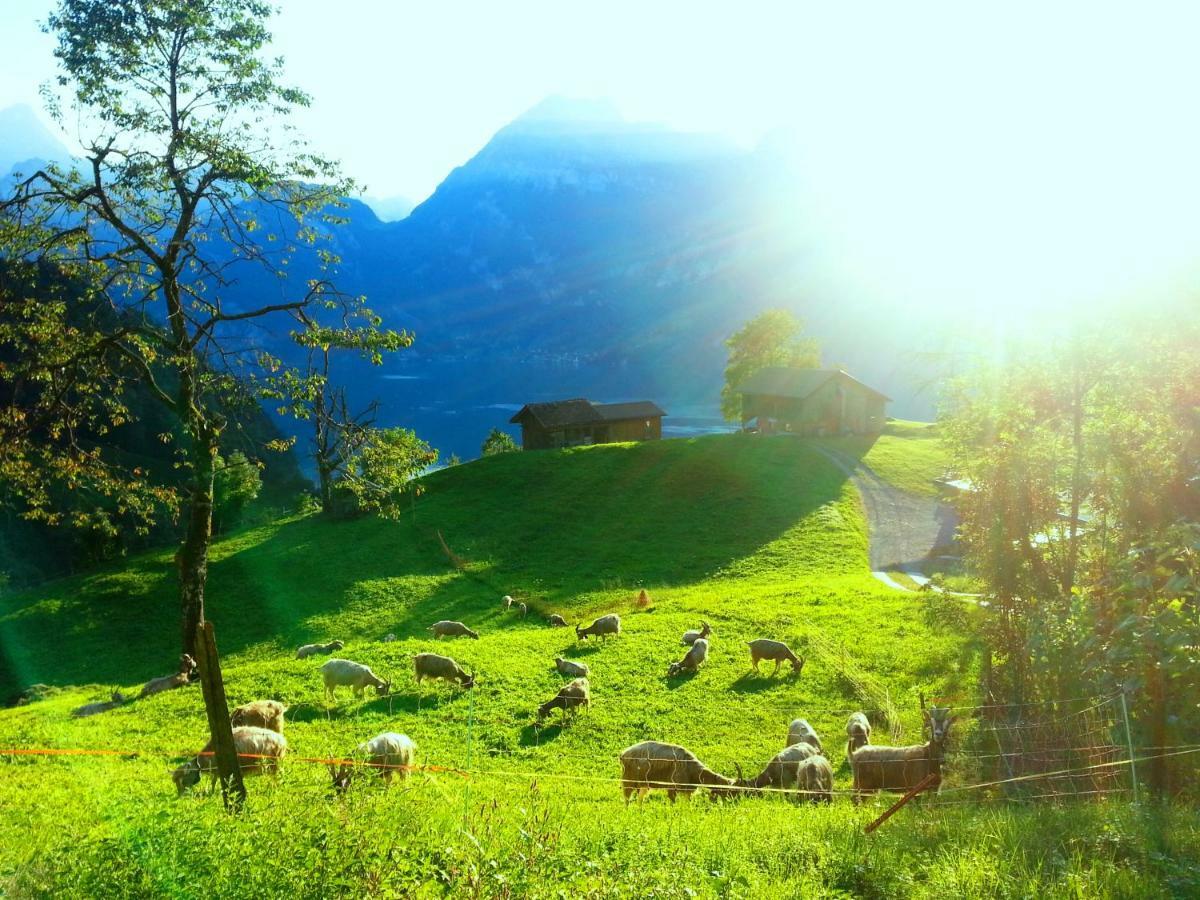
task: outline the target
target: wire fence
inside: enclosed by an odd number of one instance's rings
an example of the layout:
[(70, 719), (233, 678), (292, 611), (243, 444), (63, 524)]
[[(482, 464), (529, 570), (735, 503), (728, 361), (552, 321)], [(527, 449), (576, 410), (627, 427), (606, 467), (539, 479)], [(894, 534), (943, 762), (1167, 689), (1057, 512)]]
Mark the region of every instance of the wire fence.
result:
[[(958, 717), (958, 733), (945, 754), (939, 795), (925, 801), (936, 806), (1000, 801), (1033, 802), (1138, 797), (1137, 766), (1155, 760), (1192, 757), (1200, 752), (1200, 744), (1144, 747), (1135, 752), (1129, 731), (1123, 695), (1104, 698), (1081, 698), (1024, 704), (998, 704), (952, 707)], [(553, 760), (540, 753), (537, 742), (520, 750), (475, 746), (475, 707), (471, 699), (466, 710), (433, 708), (425, 711), (462, 728), (462, 742), (456, 750), (445, 746), (436, 762), (409, 765), (370, 763), (359, 755), (319, 754), (288, 754), (284, 763), (327, 767), (356, 766), (383, 771), (390, 769), (436, 782), (448, 777), (464, 789), (464, 809), (469, 802), (471, 786), (552, 782), (588, 791), (589, 799), (620, 797), (623, 782), (614, 764), (609, 773), (597, 772), (595, 756), (572, 758), (555, 746)], [(198, 754), (115, 748), (0, 747), (0, 764), (54, 757), (162, 761), (196, 758)], [(747, 784), (718, 786), (732, 796), (739, 793), (782, 794), (803, 798), (807, 792), (779, 777), (758, 787)], [(714, 785), (656, 778), (647, 785), (652, 788), (694, 788)], [(855, 795), (854, 787), (842, 785), (818, 792), (824, 797)], [(559, 770), (524, 768), (519, 761), (536, 757)], [(913, 757), (882, 761), (880, 765), (913, 765)], [(288, 788), (308, 791), (320, 785), (292, 781)], [(830, 753), (832, 764), (840, 766), (840, 759)]]

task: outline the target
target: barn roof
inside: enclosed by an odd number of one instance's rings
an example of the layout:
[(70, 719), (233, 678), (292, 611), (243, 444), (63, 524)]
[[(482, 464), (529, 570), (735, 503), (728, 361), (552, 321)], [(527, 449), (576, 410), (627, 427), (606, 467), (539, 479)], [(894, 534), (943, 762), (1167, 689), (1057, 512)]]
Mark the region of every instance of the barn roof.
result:
[(597, 423), (604, 420), (588, 400), (581, 398), (575, 399), (527, 404), (510, 419), (510, 423), (520, 423), (525, 416), (532, 416), (544, 429), (571, 425)]
[(867, 392), (875, 395), (887, 401), (891, 399), (840, 369), (800, 369), (784, 367), (768, 367), (757, 372), (745, 381), (739, 389), (739, 393), (785, 397), (803, 399), (809, 396), (831, 379), (839, 376), (857, 385)]
[(583, 398), (566, 400), (527, 404), (510, 419), (510, 423), (520, 423), (528, 416), (532, 417), (540, 426), (547, 429), (625, 420), (661, 417), (667, 414), (651, 401), (604, 404), (594, 404)]
[(668, 414), (651, 401), (638, 401), (634, 402), (601, 404), (593, 404), (593, 408), (600, 414), (605, 421), (619, 421), (624, 420), (653, 418), (666, 416)]

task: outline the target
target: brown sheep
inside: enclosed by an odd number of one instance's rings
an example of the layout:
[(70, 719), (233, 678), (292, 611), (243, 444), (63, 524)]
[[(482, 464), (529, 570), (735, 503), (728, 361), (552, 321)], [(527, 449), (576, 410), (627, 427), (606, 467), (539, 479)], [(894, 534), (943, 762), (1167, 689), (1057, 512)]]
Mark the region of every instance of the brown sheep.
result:
[(464, 688), (472, 688), (475, 684), (474, 676), (469, 674), (451, 658), (431, 653), (421, 653), (414, 656), (414, 664), (416, 683), (420, 684), (423, 678), (427, 678), (454, 681), (458, 683)]
[(805, 663), (804, 658), (798, 656), (784, 643), (769, 639), (761, 638), (748, 643), (754, 670), (759, 673), (759, 662), (764, 659), (775, 661), (775, 667), (771, 676), (777, 675), (781, 663), (786, 660), (791, 662), (793, 669), (793, 674), (799, 675)]
[(924, 711), (924, 720), (930, 736), (924, 744), (897, 747), (893, 746), (865, 745), (854, 751), (851, 757), (855, 803), (867, 794), (878, 791), (907, 792), (930, 775), (936, 776), (935, 789), (941, 789), (941, 768), (950, 727), (955, 720), (948, 708), (932, 707)]
[(579, 677), (563, 686), (555, 697), (540, 706), (537, 711), (537, 718), (540, 722), (554, 709), (561, 709), (564, 722), (569, 714), (573, 718), (581, 706), (590, 707), (590, 685), (586, 677)]
[(638, 793), (640, 800), (650, 789), (664, 789), (673, 804), (677, 793), (692, 794), (699, 786), (726, 787), (733, 784), (733, 780), (710, 770), (700, 762), (694, 754), (680, 746), (653, 741), (644, 741), (628, 748), (621, 753), (622, 789), (627, 805), (634, 791)]
[[(277, 774), (280, 761), (287, 749), (287, 743), (282, 735), (266, 729), (251, 727), (240, 727), (233, 730), (234, 743), (243, 776), (262, 773)], [(178, 767), (172, 775), (179, 794), (198, 783), (202, 774), (206, 773), (216, 779), (217, 769), (214, 754), (214, 742), (210, 740), (197, 757)]]
[(231, 716), (231, 724), (235, 727), (255, 727), (264, 728), (282, 734), (284, 723), (284, 715), (287, 709), (286, 705), (274, 700), (259, 700), (241, 706), (234, 710)]
[(671, 663), (668, 670), (668, 677), (673, 677), (682, 672), (688, 672), (695, 673), (699, 667), (707, 658), (709, 647), (708, 641), (703, 638), (699, 638), (692, 644), (684, 658), (679, 662)]
[(475, 639), (479, 639), (479, 634), (469, 628), (464, 624), (458, 621), (442, 620), (429, 627), (429, 629), (437, 639), (446, 636), (465, 636)]
[(590, 636), (598, 636), (605, 640), (610, 635), (619, 635), (621, 628), (620, 617), (616, 614), (609, 614), (598, 618), (590, 625), (585, 628), (575, 627), (577, 640), (583, 640)]
[(556, 614), (551, 614), (548, 618), (548, 624), (552, 627), (567, 627), (568, 624), (562, 615)]

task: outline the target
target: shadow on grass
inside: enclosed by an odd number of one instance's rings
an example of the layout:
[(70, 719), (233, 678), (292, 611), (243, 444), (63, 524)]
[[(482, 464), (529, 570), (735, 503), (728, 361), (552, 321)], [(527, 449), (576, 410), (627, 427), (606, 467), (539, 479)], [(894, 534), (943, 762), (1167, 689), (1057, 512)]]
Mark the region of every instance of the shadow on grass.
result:
[[(258, 645), (292, 648), (314, 640), (382, 639), (390, 631), (402, 637), (428, 638), (428, 626), (441, 618), (462, 621), (474, 628), (542, 627), (536, 620), (518, 620), (499, 607), (500, 596), (520, 593), (532, 610), (567, 612), (578, 596), (615, 584), (671, 586), (696, 583), (753, 554), (822, 506), (839, 500), (845, 477), (805, 442), (788, 437), (733, 435), (529, 454), (504, 454), (430, 475), (412, 516), (395, 523), (368, 517), (343, 522), (310, 517), (230, 535), (214, 545), (205, 597), (220, 651), (227, 656)], [(177, 578), (170, 551), (156, 551), (84, 577), (69, 578), (0, 598), (0, 697), (29, 684), (135, 684), (169, 670), (179, 656), (179, 608)], [(452, 570), (437, 538), (439, 530), (452, 551), (470, 562), (464, 571)], [(512, 505), (518, 496), (552, 497), (553, 502)], [(575, 656), (597, 652), (594, 646), (571, 645), (565, 652)], [(564, 518), (561, 510), (579, 508), (589, 514)]]
[(667, 689), (672, 691), (684, 686), (689, 683), (697, 676), (698, 672), (684, 672), (674, 675), (669, 675), (664, 677), (665, 685)]
[(561, 734), (565, 726), (564, 722), (557, 722), (540, 726), (536, 723), (531, 723), (522, 728), (519, 739), (520, 745), (524, 747), (535, 746), (553, 741)]
[(779, 685), (788, 684), (794, 681), (798, 676), (793, 673), (783, 674), (782, 672), (777, 676), (757, 674), (753, 670), (741, 676), (730, 685), (730, 690), (739, 693), (758, 693)]

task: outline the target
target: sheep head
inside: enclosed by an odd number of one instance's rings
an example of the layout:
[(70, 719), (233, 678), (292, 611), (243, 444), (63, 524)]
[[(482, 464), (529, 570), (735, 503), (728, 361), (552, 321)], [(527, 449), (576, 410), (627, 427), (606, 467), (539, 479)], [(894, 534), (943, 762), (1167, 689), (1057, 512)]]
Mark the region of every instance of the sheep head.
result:
[(353, 767), (346, 764), (338, 765), (330, 763), (327, 767), (332, 779), (332, 784), (335, 790), (340, 793), (346, 792), (351, 784), (353, 773)]
[(199, 783), (200, 777), (200, 767), (197, 761), (193, 759), (177, 767), (171, 775), (180, 796), (189, 788)]
[(924, 726), (928, 733), (930, 742), (940, 749), (944, 748), (951, 726), (958, 717), (951, 715), (949, 708), (929, 707), (923, 711)]
[(376, 688), (376, 692), (377, 696), (386, 696), (390, 693), (391, 685), (390, 681), (386, 680)]

